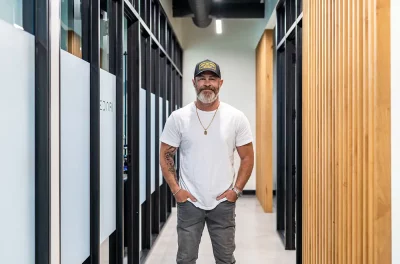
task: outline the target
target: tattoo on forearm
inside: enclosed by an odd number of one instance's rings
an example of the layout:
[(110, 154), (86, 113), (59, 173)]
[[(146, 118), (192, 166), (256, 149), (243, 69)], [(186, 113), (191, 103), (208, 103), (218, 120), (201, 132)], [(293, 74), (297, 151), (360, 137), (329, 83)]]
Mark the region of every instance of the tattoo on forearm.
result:
[(169, 147), (165, 153), (165, 159), (168, 169), (168, 171), (172, 173), (173, 174), (176, 181), (178, 183), (177, 175), (176, 173), (174, 157), (176, 153), (177, 149), (178, 148), (173, 147)]

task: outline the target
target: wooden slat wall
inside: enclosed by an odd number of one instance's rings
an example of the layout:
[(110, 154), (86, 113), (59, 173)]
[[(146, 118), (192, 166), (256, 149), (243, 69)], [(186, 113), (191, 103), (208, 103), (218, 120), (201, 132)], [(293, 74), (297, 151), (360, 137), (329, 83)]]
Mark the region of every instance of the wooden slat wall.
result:
[(326, 264), (330, 263), (347, 264), (391, 264), (391, 217), (390, 96), (390, 0), (304, 0), (303, 13), (303, 161), (303, 264)]
[(272, 134), (273, 109), (272, 105), (273, 99), (273, 40), (274, 35), (272, 30), (266, 30), (263, 35), (256, 49), (256, 149), (256, 194), (265, 212), (272, 213), (273, 203), (273, 180), (272, 159), (273, 155)]

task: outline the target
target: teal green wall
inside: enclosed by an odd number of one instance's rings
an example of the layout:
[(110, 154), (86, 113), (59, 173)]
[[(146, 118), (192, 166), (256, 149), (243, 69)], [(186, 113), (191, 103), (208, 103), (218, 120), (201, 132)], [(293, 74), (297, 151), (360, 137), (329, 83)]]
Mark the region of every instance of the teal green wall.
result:
[(265, 19), (267, 23), (268, 21), (269, 20), (278, 1), (279, 0), (265, 0)]

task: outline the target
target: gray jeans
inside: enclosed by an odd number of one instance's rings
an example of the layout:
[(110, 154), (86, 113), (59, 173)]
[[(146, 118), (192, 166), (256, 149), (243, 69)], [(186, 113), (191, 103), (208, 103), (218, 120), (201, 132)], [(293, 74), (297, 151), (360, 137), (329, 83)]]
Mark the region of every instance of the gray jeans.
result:
[(212, 210), (203, 210), (194, 206), (191, 202), (187, 201), (186, 202), (177, 204), (177, 210), (178, 218), (177, 223), (178, 243), (177, 264), (195, 264), (198, 257), (199, 247), (205, 224), (207, 224), (207, 228), (209, 232), (212, 244), (214, 257), (217, 264), (232, 264), (236, 263), (233, 253), (236, 247), (235, 242), (235, 210), (236, 204), (228, 201), (221, 202), (217, 207)]

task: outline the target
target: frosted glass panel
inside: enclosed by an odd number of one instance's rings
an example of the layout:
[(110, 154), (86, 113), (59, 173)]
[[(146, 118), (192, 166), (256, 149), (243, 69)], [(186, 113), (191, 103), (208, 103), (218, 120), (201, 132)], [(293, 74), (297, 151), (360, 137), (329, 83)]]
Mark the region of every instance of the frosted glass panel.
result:
[(146, 90), (145, 90), (141, 88), (139, 98), (140, 96), (139, 105), (140, 110), (139, 136), (139, 164), (140, 184), (140, 204), (142, 204), (146, 199)]
[(101, 69), (100, 72), (100, 179), (100, 232), (101, 244), (116, 228), (116, 149), (116, 113), (115, 109), (116, 97), (116, 77), (113, 75)]
[(90, 144), (90, 64), (61, 49), (60, 61), (61, 95), (61, 264), (81, 264), (90, 255)]
[[(162, 133), (163, 127), (163, 98), (160, 97), (159, 100), (159, 138), (160, 138)], [(161, 186), (163, 182), (163, 177), (162, 173), (161, 166), (159, 166), (159, 171), (160, 169), (159, 176), (159, 185)]]
[(155, 153), (156, 155), (155, 150), (155, 94), (151, 93), (151, 192), (152, 194), (155, 190)]
[(166, 108), (166, 114), (165, 112), (166, 117), (166, 121), (168, 119), (169, 115), (169, 100), (166, 100), (166, 106), (165, 110)]
[(0, 43), (0, 70), (1, 74), (0, 85), (1, 89), (0, 104), (2, 111), (0, 111), (0, 210), (1, 214), (0, 221), (0, 263), (15, 264), (35, 264), (35, 258), (35, 52), (34, 36), (28, 33), (17, 29), (0, 19), (0, 32), (3, 37)]

